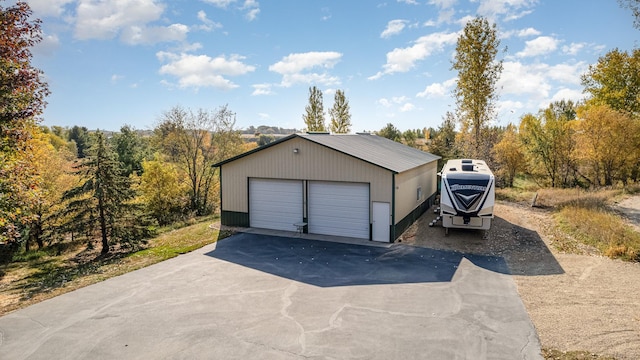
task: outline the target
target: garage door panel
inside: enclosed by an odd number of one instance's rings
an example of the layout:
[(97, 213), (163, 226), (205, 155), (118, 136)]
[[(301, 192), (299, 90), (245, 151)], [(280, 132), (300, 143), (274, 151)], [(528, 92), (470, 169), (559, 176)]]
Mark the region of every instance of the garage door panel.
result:
[(279, 230), (292, 231), (296, 230), (294, 223), (302, 222), (303, 217), (302, 213), (303, 207), (303, 192), (302, 181), (292, 180), (270, 179), (250, 179), (249, 189), (250, 213), (250, 226), (253, 227)]
[(359, 183), (321, 182), (315, 181), (309, 183), (309, 233), (362, 238), (369, 239), (369, 184)]

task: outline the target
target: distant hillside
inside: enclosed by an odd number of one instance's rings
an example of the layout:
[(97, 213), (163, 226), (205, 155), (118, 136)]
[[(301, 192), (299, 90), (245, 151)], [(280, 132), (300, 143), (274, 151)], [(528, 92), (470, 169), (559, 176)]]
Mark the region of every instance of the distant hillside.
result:
[(258, 136), (261, 134), (268, 135), (287, 135), (295, 133), (299, 130), (295, 129), (289, 129), (273, 126), (262, 125), (257, 127), (250, 126), (246, 129), (241, 131), (243, 135), (244, 134), (248, 134)]

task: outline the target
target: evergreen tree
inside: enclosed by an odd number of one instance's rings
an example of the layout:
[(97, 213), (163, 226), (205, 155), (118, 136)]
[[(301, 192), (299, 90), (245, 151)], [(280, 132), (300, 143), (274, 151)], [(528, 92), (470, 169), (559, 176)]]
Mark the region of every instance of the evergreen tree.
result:
[(123, 175), (123, 171), (117, 159), (117, 155), (110, 146), (102, 132), (98, 131), (94, 136), (94, 146), (88, 150), (87, 158), (76, 167), (77, 172), (83, 179), (79, 185), (65, 192), (62, 200), (68, 200), (67, 212), (73, 214), (67, 227), (76, 230), (84, 231), (88, 234), (93, 234), (95, 230), (99, 230), (102, 246), (101, 251), (104, 255), (109, 252), (109, 241), (135, 241), (138, 234), (132, 234), (129, 230), (134, 229), (136, 224), (130, 216), (134, 206), (128, 203), (134, 196), (134, 192), (131, 188), (129, 178)]
[(314, 132), (325, 132), (326, 130), (323, 106), (323, 100), (322, 93), (315, 85), (309, 89), (309, 104), (305, 107), (306, 113), (302, 116), (307, 128), (307, 131)]
[(86, 157), (87, 150), (91, 147), (91, 138), (88, 129), (85, 127), (80, 127), (76, 125), (69, 130), (68, 137), (68, 141), (73, 141), (76, 145), (78, 158), (82, 159), (82, 158)]
[(343, 134), (349, 133), (351, 130), (351, 117), (349, 104), (342, 90), (337, 90), (334, 97), (334, 103), (332, 107), (329, 112), (331, 117), (330, 130), (332, 133)]

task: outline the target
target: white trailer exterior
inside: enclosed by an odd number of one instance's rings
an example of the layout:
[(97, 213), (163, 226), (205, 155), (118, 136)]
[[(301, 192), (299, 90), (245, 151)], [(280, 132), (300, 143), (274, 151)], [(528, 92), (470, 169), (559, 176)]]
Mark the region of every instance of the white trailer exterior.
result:
[(448, 234), (448, 228), (490, 229), (491, 221), (494, 216), (493, 211), (495, 200), (495, 180), (493, 174), (484, 161), (473, 159), (454, 159), (448, 161), (441, 170), (441, 189), (440, 212), (443, 227)]

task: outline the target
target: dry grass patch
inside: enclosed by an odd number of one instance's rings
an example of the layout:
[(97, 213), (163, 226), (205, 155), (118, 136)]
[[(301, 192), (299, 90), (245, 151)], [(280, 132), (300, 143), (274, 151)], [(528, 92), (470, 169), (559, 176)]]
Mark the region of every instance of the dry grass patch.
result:
[(541, 189), (537, 191), (536, 206), (546, 208), (554, 211), (557, 228), (553, 245), (560, 251), (575, 253), (595, 253), (628, 261), (640, 261), (640, 233), (636, 232), (625, 220), (612, 209), (614, 202), (631, 193), (637, 193), (638, 186), (625, 188), (591, 191), (580, 189)]
[(635, 231), (616, 214), (610, 211), (599, 202), (591, 200), (586, 200), (581, 202), (562, 207), (556, 215), (559, 227), (582, 243), (595, 247), (602, 254), (611, 258), (618, 258), (627, 261), (640, 261), (640, 233)]
[(549, 349), (543, 348), (542, 353), (543, 357), (547, 360), (615, 360), (615, 358), (607, 356), (604, 356), (584, 351), (573, 351), (565, 352), (553, 349)]

